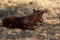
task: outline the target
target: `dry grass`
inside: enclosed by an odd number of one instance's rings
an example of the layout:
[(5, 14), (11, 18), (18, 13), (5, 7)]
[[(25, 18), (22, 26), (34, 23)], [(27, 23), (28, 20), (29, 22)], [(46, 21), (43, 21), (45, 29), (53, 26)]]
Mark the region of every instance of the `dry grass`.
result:
[[(21, 0), (0, 0), (0, 17), (2, 12), (2, 14), (6, 14), (6, 16), (9, 15), (14, 14), (12, 13), (16, 13), (13, 15), (23, 16), (30, 15), (32, 12), (32, 8), (39, 9), (48, 9), (49, 10), (48, 13), (43, 15), (44, 21), (43, 25), (39, 25), (39, 26), (35, 31), (31, 31), (29, 30), (23, 31), (19, 29), (10, 29), (2, 27), (0, 27), (0, 40), (60, 40), (60, 0), (37, 0), (37, 2), (36, 4), (36, 0), (35, 1), (33, 0), (28, 0), (30, 1), (26, 0), (22, 1), (24, 0), (19, 1)], [(0, 26), (2, 22), (1, 21), (0, 19)], [(5, 17), (5, 15), (1, 15), (4, 17)], [(31, 1), (31, 4), (28, 3)], [(2, 10), (2, 11), (1, 12), (1, 10)]]

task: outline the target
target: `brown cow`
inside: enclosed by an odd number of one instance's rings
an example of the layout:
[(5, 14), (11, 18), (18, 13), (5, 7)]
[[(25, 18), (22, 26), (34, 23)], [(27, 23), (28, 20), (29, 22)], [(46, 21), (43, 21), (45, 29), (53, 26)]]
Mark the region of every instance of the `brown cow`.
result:
[(33, 9), (33, 11), (32, 15), (20, 17), (21, 16), (9, 16), (5, 17), (2, 21), (2, 25), (3, 23), (4, 27), (11, 28), (19, 28), (25, 30), (26, 29), (31, 30), (35, 30), (36, 27), (35, 26), (37, 25), (37, 21), (38, 22), (42, 23), (43, 21), (43, 20), (42, 16), (44, 12), (48, 12), (44, 10), (37, 10)]

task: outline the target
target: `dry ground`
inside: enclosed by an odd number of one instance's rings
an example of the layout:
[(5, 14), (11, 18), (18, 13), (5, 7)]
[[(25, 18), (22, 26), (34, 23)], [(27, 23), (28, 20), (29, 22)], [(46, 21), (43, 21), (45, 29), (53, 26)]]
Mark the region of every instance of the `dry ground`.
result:
[(44, 23), (44, 24), (39, 26), (35, 31), (27, 30), (23, 31), (19, 29), (10, 29), (2, 27), (0, 27), (0, 40), (9, 40), (7, 39), (12, 40), (60, 40), (60, 24), (55, 24), (51, 25), (53, 24), (48, 24)]
[[(21, 1), (18, 0), (16, 1), (16, 0), (0, 0), (0, 15), (2, 18), (5, 17), (5, 14), (7, 16), (7, 15), (10, 15), (15, 13), (15, 15), (23, 16), (24, 15), (24, 16), (29, 14), (32, 13), (32, 8), (35, 8), (35, 9), (48, 9), (49, 10), (48, 13), (43, 15), (44, 22), (43, 25), (38, 24), (39, 27), (35, 31), (31, 31), (31, 30), (25, 30), (25, 31), (23, 31), (19, 29), (9, 29), (4, 27), (0, 27), (0, 40), (60, 40), (60, 0), (46, 0), (46, 1), (45, 0), (37, 0), (38, 2), (36, 3), (36, 1), (34, 1), (29, 3), (30, 2), (25, 0), (25, 2), (21, 0)], [(1, 25), (2, 21), (0, 20), (0, 25)], [(23, 4), (20, 4), (20, 3), (23, 3)], [(15, 7), (15, 6), (18, 6), (18, 7)], [(4, 15), (2, 15), (3, 13)], [(24, 14), (24, 13), (26, 13)], [(31, 1), (31, 0), (30, 0)], [(26, 3), (25, 3), (26, 2)]]

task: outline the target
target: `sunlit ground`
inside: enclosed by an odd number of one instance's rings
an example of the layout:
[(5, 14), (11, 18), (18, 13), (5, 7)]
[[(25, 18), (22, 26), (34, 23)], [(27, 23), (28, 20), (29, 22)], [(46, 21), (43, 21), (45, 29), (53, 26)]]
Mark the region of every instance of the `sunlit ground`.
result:
[[(14, 14), (14, 15), (23, 16), (30, 15), (32, 12), (33, 7), (35, 9), (48, 9), (48, 13), (45, 13), (43, 16), (44, 21), (43, 25), (39, 25), (39, 26), (35, 31), (27, 30), (23, 31), (20, 29), (11, 29), (3, 27), (0, 27), (0, 40), (60, 40), (60, 0), (32, 0), (34, 1), (30, 0), (31, 1), (26, 0), (22, 1), (23, 0), (19, 1), (21, 0), (0, 0), (0, 14), (1, 18), (0, 18), (1, 20), (2, 19), (6, 16)], [(0, 20), (0, 26), (2, 23), (2, 21)]]

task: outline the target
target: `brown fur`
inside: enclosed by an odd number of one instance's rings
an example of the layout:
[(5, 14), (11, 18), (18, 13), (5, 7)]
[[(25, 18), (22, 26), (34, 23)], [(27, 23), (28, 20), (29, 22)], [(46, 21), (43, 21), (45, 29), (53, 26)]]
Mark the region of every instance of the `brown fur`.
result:
[(33, 11), (32, 15), (28, 16), (22, 16), (24, 17), (16, 16), (9, 16), (5, 17), (2, 21), (4, 23), (1, 23), (5, 26), (3, 27), (12, 28), (19, 28), (24, 30), (25, 29), (31, 30), (35, 30), (36, 27), (35, 26), (37, 25), (37, 21), (38, 22), (42, 23), (43, 21), (43, 20), (42, 16), (45, 11), (44, 10), (40, 11), (42, 10), (37, 10), (33, 9)]

